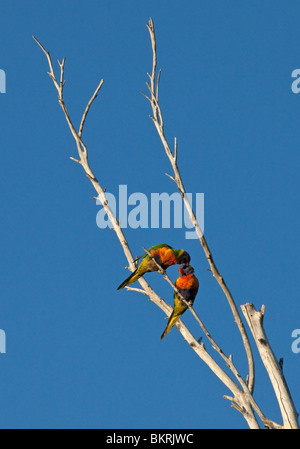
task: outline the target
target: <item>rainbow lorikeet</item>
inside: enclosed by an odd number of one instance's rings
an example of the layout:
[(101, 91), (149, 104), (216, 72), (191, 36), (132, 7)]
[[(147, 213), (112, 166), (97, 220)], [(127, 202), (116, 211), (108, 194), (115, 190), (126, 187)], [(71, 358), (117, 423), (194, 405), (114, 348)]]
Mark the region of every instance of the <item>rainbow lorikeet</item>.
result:
[[(180, 265), (179, 270), (180, 275), (177, 280), (175, 284), (181, 294), (185, 300), (193, 304), (198, 291), (199, 286), (199, 282), (194, 274), (194, 270), (192, 266), (184, 264), (186, 265)], [(178, 296), (174, 290), (174, 308), (166, 327), (161, 337), (162, 340), (172, 328), (176, 322), (187, 309), (188, 308)]]
[[(165, 269), (175, 264), (189, 264), (190, 260), (190, 256), (186, 251), (182, 249), (178, 250), (173, 249), (171, 246), (164, 244), (158, 244), (149, 248), (148, 252), (152, 255), (158, 264), (164, 269)], [(158, 271), (158, 267), (148, 254), (141, 256), (143, 258), (140, 264), (136, 270), (118, 287), (118, 291), (126, 286), (131, 284), (137, 280), (147, 272)]]

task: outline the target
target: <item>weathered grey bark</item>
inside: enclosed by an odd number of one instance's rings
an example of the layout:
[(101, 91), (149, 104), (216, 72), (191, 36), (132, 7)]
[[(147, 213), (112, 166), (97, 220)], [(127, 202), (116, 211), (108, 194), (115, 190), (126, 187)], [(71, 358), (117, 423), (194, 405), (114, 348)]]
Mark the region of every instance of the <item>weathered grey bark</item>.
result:
[(260, 356), (268, 374), (271, 382), (280, 408), (283, 421), (283, 427), (286, 429), (299, 429), (298, 414), (296, 410), (287, 384), (281, 367), (271, 347), (264, 329), (263, 324), (265, 306), (262, 306), (261, 310), (257, 311), (252, 303), (247, 303), (241, 306), (242, 311), (246, 319), (258, 349)]

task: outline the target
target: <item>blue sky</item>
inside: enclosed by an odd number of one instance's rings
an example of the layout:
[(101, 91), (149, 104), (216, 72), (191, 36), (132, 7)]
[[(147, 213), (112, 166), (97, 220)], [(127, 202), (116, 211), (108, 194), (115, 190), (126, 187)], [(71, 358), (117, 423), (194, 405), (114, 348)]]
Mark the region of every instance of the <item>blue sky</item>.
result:
[[(76, 155), (76, 147), (58, 104), (56, 91), (49, 77), (46, 59), (32, 38), (33, 33), (50, 52), (57, 70), (56, 59), (66, 56), (65, 77), (65, 100), (74, 123), (78, 126), (83, 110), (102, 77), (105, 83), (88, 116), (84, 131), (91, 166), (102, 186), (117, 196), (119, 185), (127, 184), (128, 193), (175, 192), (175, 187), (165, 174), (171, 170), (149, 115), (150, 106), (141, 94), (152, 66), (152, 54), (146, 24), (151, 16), (155, 22), (158, 51), (158, 67), (162, 68), (160, 95), (167, 139), (178, 138), (179, 163), (186, 191), (205, 194), (205, 234), (217, 265), (229, 286), (238, 305), (252, 301), (257, 308), (266, 305), (265, 327), (276, 356), (284, 358), (284, 371), (298, 411), (300, 407), (300, 355), (292, 352), (292, 330), (300, 328), (299, 299), (299, 200), (300, 96), (291, 92), (292, 71), (300, 68), (300, 7), (297, 1), (150, 1), (5, 1), (1, 5), (0, 34), (1, 51), (0, 68), (6, 72), (6, 94), (0, 94), (1, 126), (1, 291), (0, 326), (7, 336), (7, 354), (1, 354), (0, 428), (247, 428), (245, 420), (221, 397), (229, 392), (187, 345), (175, 327), (161, 343), (160, 336), (166, 324), (163, 313), (138, 293), (115, 290), (129, 273), (124, 268), (127, 263), (114, 232), (96, 227), (98, 207), (93, 199), (95, 192), (80, 167), (68, 158)], [(194, 307), (225, 352), (233, 356), (242, 374), (246, 373), (246, 363), (239, 336), (226, 301), (210, 271), (198, 240), (185, 240), (185, 229), (139, 229), (126, 229), (126, 236), (134, 254), (141, 254), (141, 247), (164, 242), (189, 252), (201, 286)], [(251, 339), (256, 361), (255, 398), (267, 416), (280, 422), (280, 415), (269, 382)], [(172, 303), (172, 290), (158, 274), (148, 274), (147, 280), (167, 302)], [(197, 338), (202, 334), (188, 311), (182, 318)], [(170, 267), (169, 274), (175, 282), (177, 267)]]

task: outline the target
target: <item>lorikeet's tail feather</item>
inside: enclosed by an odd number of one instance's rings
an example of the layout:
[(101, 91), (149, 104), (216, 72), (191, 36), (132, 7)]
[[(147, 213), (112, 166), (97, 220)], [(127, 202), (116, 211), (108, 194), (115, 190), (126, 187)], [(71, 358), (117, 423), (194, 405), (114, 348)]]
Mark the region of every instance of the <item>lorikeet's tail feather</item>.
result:
[(134, 282), (141, 277), (141, 274), (136, 272), (139, 269), (136, 269), (118, 288), (117, 290), (119, 290), (123, 288), (128, 285), (130, 285)]
[(174, 315), (174, 311), (173, 311), (170, 317), (166, 327), (162, 335), (161, 336), (161, 340), (168, 334), (176, 322), (180, 317), (179, 315)]

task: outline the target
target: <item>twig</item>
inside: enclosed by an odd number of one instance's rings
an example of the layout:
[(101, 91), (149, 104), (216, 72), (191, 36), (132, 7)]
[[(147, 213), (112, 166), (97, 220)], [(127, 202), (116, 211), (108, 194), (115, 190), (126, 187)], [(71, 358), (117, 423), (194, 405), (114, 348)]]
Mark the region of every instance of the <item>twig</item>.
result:
[(84, 124), (88, 113), (91, 105), (96, 98), (104, 82), (104, 81), (102, 78), (101, 80), (93, 95), (89, 101), (82, 117), (78, 133), (79, 137), (81, 137), (83, 129)]
[(137, 292), (143, 294), (147, 296), (149, 296), (149, 295), (145, 290), (137, 288), (127, 286), (125, 287), (127, 291), (132, 291)]

